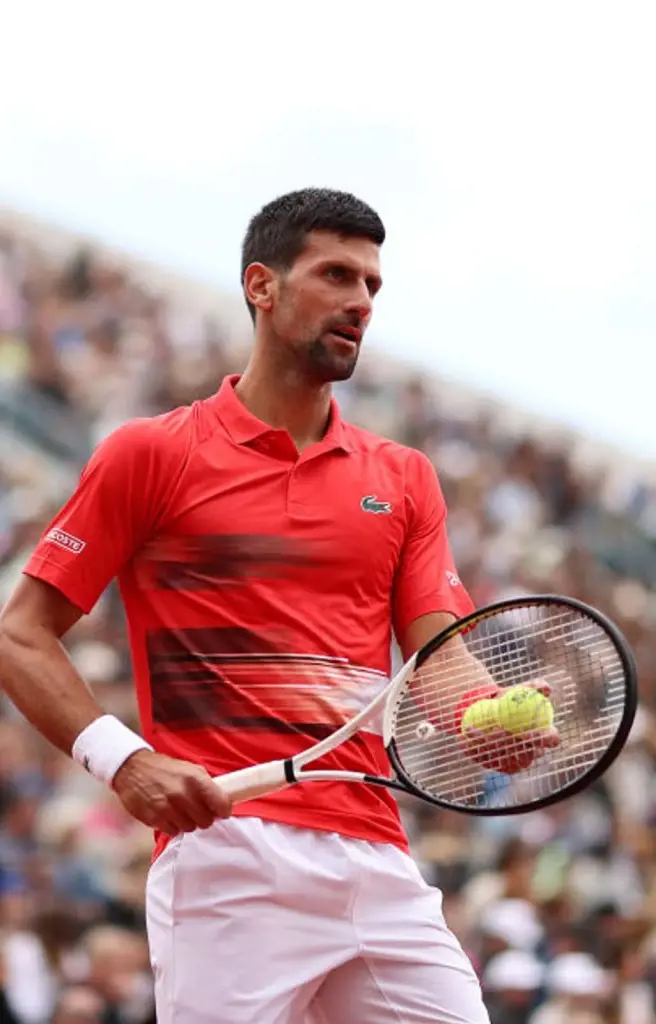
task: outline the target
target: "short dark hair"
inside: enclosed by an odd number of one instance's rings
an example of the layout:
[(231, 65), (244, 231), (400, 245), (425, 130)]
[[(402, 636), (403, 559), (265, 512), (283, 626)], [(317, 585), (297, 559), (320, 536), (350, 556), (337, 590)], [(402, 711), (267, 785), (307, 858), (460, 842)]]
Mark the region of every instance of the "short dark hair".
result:
[[(308, 233), (315, 231), (330, 231), (345, 237), (369, 239), (379, 246), (383, 244), (386, 233), (382, 220), (370, 206), (350, 193), (327, 189), (309, 188), (284, 194), (265, 205), (250, 221), (242, 246), (241, 279), (243, 286), (246, 268), (252, 263), (259, 262), (278, 270), (289, 269), (304, 249)], [(255, 308), (246, 299), (251, 317), (255, 321)]]

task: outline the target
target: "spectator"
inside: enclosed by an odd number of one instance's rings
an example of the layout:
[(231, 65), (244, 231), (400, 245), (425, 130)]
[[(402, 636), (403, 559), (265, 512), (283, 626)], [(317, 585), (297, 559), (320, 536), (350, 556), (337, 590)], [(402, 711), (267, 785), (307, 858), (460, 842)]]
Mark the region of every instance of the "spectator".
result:
[(556, 958), (550, 966), (547, 976), (547, 989), (550, 997), (535, 1013), (530, 1019), (529, 1024), (604, 1024), (604, 1010), (611, 997), (611, 981), (593, 958), (584, 953), (569, 953)]
[(519, 950), (510, 950), (498, 954), (491, 959), (484, 972), (482, 982), (491, 1024), (529, 1024), (530, 1018), (539, 998), (544, 981), (544, 965), (532, 954)]
[(154, 1003), (152, 987), (148, 967), (148, 953), (144, 936), (116, 926), (100, 925), (93, 928), (85, 935), (84, 947), (89, 963), (87, 977), (88, 982), (104, 1001), (103, 1024), (142, 1024), (152, 1016)]

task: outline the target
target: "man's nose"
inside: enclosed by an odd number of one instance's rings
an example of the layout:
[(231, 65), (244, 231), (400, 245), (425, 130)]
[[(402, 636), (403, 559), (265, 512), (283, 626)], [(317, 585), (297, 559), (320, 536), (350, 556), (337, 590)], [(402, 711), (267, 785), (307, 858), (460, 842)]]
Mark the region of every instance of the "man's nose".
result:
[(373, 302), (372, 297), (364, 281), (362, 284), (355, 287), (346, 306), (346, 311), (350, 313), (357, 312), (361, 320), (366, 321), (371, 317)]

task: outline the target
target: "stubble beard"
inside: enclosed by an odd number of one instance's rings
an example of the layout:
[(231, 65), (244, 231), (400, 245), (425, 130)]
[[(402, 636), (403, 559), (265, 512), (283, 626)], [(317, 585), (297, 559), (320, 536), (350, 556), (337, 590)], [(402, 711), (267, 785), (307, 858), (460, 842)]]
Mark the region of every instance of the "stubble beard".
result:
[(349, 380), (352, 376), (357, 364), (359, 352), (358, 348), (353, 354), (342, 354), (332, 351), (323, 339), (320, 337), (301, 347), (304, 357), (305, 366), (309, 377), (318, 383), (331, 383)]

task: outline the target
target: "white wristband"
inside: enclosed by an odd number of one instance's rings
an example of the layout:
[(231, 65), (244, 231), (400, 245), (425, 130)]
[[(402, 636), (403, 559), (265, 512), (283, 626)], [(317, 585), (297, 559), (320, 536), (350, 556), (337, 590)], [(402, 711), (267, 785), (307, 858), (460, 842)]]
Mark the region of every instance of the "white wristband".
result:
[(111, 783), (118, 770), (131, 755), (141, 749), (153, 750), (153, 747), (126, 726), (117, 718), (111, 715), (103, 715), (94, 721), (79, 734), (72, 747), (72, 757), (98, 780)]

